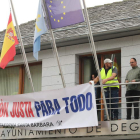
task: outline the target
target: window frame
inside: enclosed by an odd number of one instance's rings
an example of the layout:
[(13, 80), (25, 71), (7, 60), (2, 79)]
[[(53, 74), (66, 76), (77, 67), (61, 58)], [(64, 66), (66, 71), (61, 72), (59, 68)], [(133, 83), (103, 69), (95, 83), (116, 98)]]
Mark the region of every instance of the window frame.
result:
[[(8, 66), (5, 68), (16, 67), (20, 67), (19, 70), (19, 89), (18, 94), (24, 94), (24, 83), (25, 79), (24, 78), (26, 73), (25, 70), (24, 64), (19, 64), (21, 65)], [(42, 61), (38, 62), (32, 63), (27, 64), (30, 66), (40, 65), (41, 64), (42, 66)]]
[[(83, 84), (83, 79), (84, 81), (83, 76), (84, 78), (84, 73), (83, 69), (84, 65), (83, 61), (85, 57), (90, 56), (92, 56), (92, 54), (85, 54), (87, 55), (83, 55), (79, 56), (79, 84)], [(99, 55), (100, 53), (101, 57), (101, 67), (105, 66), (104, 65), (104, 56), (107, 54), (112, 54), (121, 53), (121, 50), (114, 50), (114, 51), (100, 52), (96, 54)]]
[[(83, 66), (84, 68), (84, 63), (83, 62), (84, 58), (88, 56), (92, 56), (92, 54), (85, 54), (87, 55), (83, 55), (79, 56), (79, 84), (83, 84), (83, 82), (84, 78), (83, 80), (84, 74), (84, 70)], [(103, 52), (97, 53), (97, 55), (100, 54), (101, 56), (101, 69), (104, 65), (104, 56), (107, 54), (112, 54), (121, 53), (121, 50), (115, 50), (113, 51)], [(104, 109), (103, 111), (104, 106), (103, 103), (104, 103), (102, 94), (101, 92), (101, 96), (102, 100), (100, 101), (102, 105), (101, 106), (100, 108), (102, 109), (101, 112), (100, 116), (101, 114), (101, 121), (105, 120), (104, 119)], [(121, 90), (119, 91), (120, 93), (121, 95)], [(118, 101), (121, 102), (121, 100)]]

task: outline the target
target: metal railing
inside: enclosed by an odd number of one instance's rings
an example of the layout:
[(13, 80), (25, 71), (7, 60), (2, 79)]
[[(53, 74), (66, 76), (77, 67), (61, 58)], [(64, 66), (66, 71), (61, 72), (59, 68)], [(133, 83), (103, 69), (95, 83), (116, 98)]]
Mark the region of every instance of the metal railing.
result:
[[(125, 93), (121, 93), (121, 97), (111, 97), (111, 93), (109, 92), (110, 95), (108, 98), (106, 98), (107, 103), (106, 103), (108, 110), (110, 118), (110, 120), (113, 120), (114, 119), (111, 112), (115, 110), (118, 110), (118, 115), (117, 119), (120, 120), (126, 120), (127, 118), (127, 110), (130, 109), (132, 110), (138, 108), (139, 111), (140, 105), (139, 107), (140, 103), (140, 100), (138, 99), (136, 100), (138, 101), (127, 101), (127, 99), (131, 98), (140, 98), (140, 96), (127, 96), (127, 97), (125, 96), (126, 92)], [(105, 108), (104, 107), (103, 98), (99, 97), (101, 98), (96, 98), (97, 111), (98, 119), (99, 121), (103, 121), (106, 120), (105, 115), (105, 113), (100, 113), (103, 112), (104, 112)], [(104, 87), (108, 87), (115, 86), (119, 85), (120, 86), (127, 85), (140, 84), (140, 82), (131, 82), (127, 83), (120, 83), (106, 84), (102, 86)], [(96, 85), (93, 87), (97, 88), (101, 87), (101, 85)], [(117, 108), (113, 108), (112, 105), (116, 105), (116, 103), (118, 107)], [(119, 101), (117, 102), (113, 102), (114, 99), (116, 99)], [(131, 119), (133, 119), (133, 114), (132, 112)], [(132, 106), (128, 106), (128, 104), (132, 104)], [(134, 104), (136, 104), (139, 106), (134, 106)], [(104, 116), (101, 116), (101, 114), (104, 114)], [(100, 94), (102, 93), (98, 93), (96, 94)], [(100, 118), (104, 118), (103, 120)], [(108, 88), (108, 92), (109, 90), (109, 88)], [(107, 101), (108, 99), (109, 101), (109, 102)], [(116, 118), (115, 119), (116, 121)]]

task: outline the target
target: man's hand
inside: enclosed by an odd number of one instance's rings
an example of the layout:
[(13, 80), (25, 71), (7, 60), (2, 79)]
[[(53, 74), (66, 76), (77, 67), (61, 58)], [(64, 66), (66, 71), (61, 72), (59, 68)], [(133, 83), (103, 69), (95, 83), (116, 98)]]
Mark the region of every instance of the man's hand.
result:
[(93, 81), (89, 81), (89, 85), (90, 83), (92, 86)]
[(103, 79), (102, 82), (104, 85), (108, 80), (107, 79)]
[(133, 82), (137, 82), (134, 80), (130, 81)]
[(102, 82), (104, 84), (108, 81), (112, 80), (116, 77), (116, 73), (112, 73), (112, 76), (106, 79), (103, 79)]
[(126, 80), (125, 79), (125, 83), (128, 83), (130, 81)]

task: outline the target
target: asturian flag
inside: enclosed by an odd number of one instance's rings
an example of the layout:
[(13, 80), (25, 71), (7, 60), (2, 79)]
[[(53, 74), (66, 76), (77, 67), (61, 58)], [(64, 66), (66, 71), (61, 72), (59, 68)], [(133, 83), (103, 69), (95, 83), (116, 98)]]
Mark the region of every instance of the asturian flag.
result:
[(15, 57), (16, 53), (15, 45), (19, 44), (18, 41), (15, 29), (13, 24), (11, 12), (9, 18), (9, 19), (6, 31), (3, 45), (1, 53), (0, 62), (0, 66), (3, 70), (9, 62), (14, 60), (14, 55)]
[(45, 20), (44, 19), (42, 5), (41, 0), (39, 0), (38, 11), (36, 20), (35, 29), (34, 38), (33, 51), (33, 55), (36, 59), (37, 61), (38, 59), (38, 51), (40, 51), (40, 45), (41, 35), (46, 33), (47, 32), (47, 28), (45, 24)]
[(51, 27), (52, 29), (59, 28), (66, 26), (73, 25), (71, 24), (76, 24), (82, 22), (84, 22), (84, 18), (81, 5), (80, 0), (45, 0), (45, 2), (48, 12), (49, 18), (51, 23)]

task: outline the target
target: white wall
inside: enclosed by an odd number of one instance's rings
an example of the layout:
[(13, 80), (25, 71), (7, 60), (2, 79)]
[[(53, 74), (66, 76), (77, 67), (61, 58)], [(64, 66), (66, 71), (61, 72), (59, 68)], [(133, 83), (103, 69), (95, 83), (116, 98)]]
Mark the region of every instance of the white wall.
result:
[[(64, 78), (66, 82), (66, 86), (72, 86), (78, 84), (79, 84), (79, 55), (88, 54), (92, 53), (91, 52), (89, 44), (79, 44), (81, 45), (68, 46), (60, 48), (58, 48), (58, 52), (60, 57), (60, 61), (62, 66), (62, 69), (64, 74)], [(46, 59), (44, 54), (44, 56), (42, 60), (43, 63), (42, 68), (43, 68), (42, 73), (42, 90), (57, 89), (62, 88), (62, 83), (61, 78), (59, 74), (59, 71), (56, 60), (53, 56), (52, 52), (50, 50), (45, 52), (46, 54)], [(114, 50), (117, 50), (121, 48), (121, 44), (119, 47), (115, 44), (119, 41), (115, 39), (113, 40), (102, 41), (95, 43), (97, 51), (98, 52)], [(49, 56), (47, 56), (48, 52), (49, 54)], [(43, 53), (42, 55), (45, 53), (42, 52), (40, 53)]]
[[(66, 85), (66, 87), (73, 86), (77, 84), (79, 84), (79, 59), (77, 55), (75, 55), (74, 49), (71, 49), (74, 47), (66, 48), (68, 47), (64, 47), (62, 48), (58, 48), (59, 58), (60, 56), (60, 61), (62, 69), (63, 72)], [(46, 54), (42, 60), (42, 90), (46, 90), (57, 89), (63, 88), (62, 83), (61, 77), (59, 73), (59, 70), (56, 59), (53, 55), (52, 50), (50, 50), (46, 52)], [(49, 56), (48, 54), (49, 52)]]

